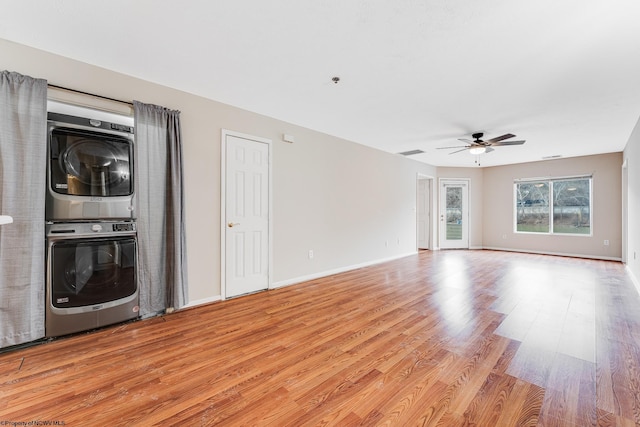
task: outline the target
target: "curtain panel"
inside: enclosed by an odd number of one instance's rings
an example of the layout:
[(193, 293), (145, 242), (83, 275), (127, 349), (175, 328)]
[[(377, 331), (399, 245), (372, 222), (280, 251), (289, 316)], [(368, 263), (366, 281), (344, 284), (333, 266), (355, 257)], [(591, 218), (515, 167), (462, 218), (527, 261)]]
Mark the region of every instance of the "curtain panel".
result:
[(163, 107), (134, 101), (135, 137), (135, 174), (139, 264), (138, 277), (141, 317), (148, 317), (184, 306), (187, 301), (186, 244), (184, 216), (184, 204), (182, 142), (179, 111), (169, 110)]
[(13, 216), (13, 224), (0, 225), (0, 348), (44, 338), (45, 278), (45, 219), (44, 215), (46, 183), (46, 110), (47, 84), (46, 80), (29, 77), (14, 72), (2, 71), (0, 75), (0, 214)]

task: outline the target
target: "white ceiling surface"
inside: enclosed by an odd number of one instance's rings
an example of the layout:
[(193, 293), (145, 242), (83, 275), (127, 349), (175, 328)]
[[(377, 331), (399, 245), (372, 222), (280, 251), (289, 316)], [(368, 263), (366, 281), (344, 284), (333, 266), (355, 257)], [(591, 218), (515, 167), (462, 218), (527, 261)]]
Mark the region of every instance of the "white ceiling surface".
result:
[[(482, 166), (527, 162), (554, 155), (571, 156), (622, 151), (640, 114), (640, 2), (636, 0), (285, 0), (20, 0), (0, 0), (0, 37), (215, 100), (394, 153), (418, 149), (426, 152), (412, 158), (438, 166), (474, 166), (475, 156), (436, 149), (460, 143), (456, 140), (484, 130), (487, 139), (510, 132), (527, 141), (523, 146), (501, 147), (480, 157)], [(337, 85), (331, 81), (335, 75), (341, 78)]]

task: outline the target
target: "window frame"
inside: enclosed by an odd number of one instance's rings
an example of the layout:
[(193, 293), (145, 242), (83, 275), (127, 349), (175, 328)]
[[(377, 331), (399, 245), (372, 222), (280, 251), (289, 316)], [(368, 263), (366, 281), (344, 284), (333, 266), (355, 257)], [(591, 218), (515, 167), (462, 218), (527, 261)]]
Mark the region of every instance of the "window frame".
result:
[[(513, 179), (513, 198), (512, 202), (513, 222), (513, 232), (517, 234), (540, 235), (575, 236), (580, 237), (593, 237), (593, 175), (576, 175), (572, 176)], [(554, 211), (555, 205), (554, 186), (554, 182), (570, 181), (572, 180), (587, 180), (589, 185), (589, 233), (570, 233), (556, 232), (554, 229)], [(548, 196), (549, 200), (548, 209), (548, 231), (518, 231), (518, 185), (527, 183), (545, 183), (548, 187)]]

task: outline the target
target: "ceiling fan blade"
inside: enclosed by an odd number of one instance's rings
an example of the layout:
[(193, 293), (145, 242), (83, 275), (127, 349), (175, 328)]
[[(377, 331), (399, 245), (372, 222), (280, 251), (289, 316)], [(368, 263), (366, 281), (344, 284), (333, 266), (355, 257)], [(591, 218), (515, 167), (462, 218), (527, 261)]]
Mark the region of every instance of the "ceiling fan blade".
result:
[(493, 146), (504, 146), (521, 145), (525, 143), (525, 140), (518, 140), (514, 141), (504, 141), (490, 144)]
[(453, 154), (464, 151), (465, 151), (470, 147), (464, 147), (466, 148), (449, 153), (450, 155)]
[(502, 141), (506, 139), (512, 138), (516, 136), (516, 135), (509, 133), (501, 136), (490, 139), (485, 142), (490, 143), (492, 143)]
[(496, 151), (493, 148), (489, 147), (487, 147), (485, 151), (485, 155), (487, 153), (493, 152), (491, 151)]
[(470, 146), (449, 146), (447, 147), (436, 147), (436, 149), (445, 149), (462, 148), (470, 148)]
[(464, 138), (458, 138), (458, 140), (466, 143), (473, 144), (474, 142), (474, 141)]

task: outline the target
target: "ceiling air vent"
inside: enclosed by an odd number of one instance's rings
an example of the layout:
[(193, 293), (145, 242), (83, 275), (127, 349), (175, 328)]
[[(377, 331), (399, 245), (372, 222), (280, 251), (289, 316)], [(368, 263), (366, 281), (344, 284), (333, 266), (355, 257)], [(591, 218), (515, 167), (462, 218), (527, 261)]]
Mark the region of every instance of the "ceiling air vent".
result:
[(408, 156), (413, 155), (424, 153), (424, 151), (418, 149), (414, 150), (408, 151), (397, 153), (404, 156)]

